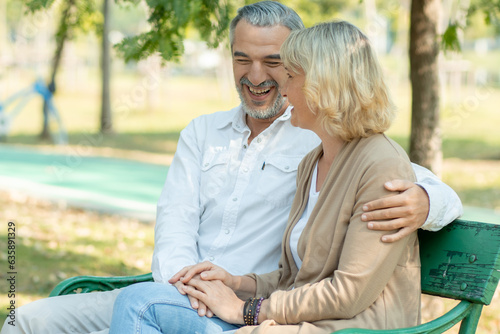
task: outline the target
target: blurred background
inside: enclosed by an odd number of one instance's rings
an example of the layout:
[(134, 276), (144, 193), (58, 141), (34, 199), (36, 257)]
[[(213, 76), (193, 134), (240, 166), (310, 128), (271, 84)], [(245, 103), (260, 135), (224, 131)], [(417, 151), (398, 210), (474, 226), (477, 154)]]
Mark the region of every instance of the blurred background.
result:
[[(144, 1), (80, 1), (89, 7), (73, 9), (68, 5), (76, 1), (55, 1), (47, 8), (42, 7), (47, 1), (0, 0), (0, 219), (2, 223), (0, 249), (6, 249), (7, 222), (16, 223), (17, 306), (45, 297), (58, 282), (74, 275), (131, 275), (149, 272), (152, 252), (155, 206), (176, 147), (180, 131), (195, 117), (221, 110), (227, 110), (239, 104), (232, 75), (231, 58), (226, 39), (216, 48), (210, 48), (195, 28), (187, 27), (180, 51), (172, 51), (178, 55), (169, 62), (157, 54), (126, 62), (114, 46), (126, 39), (151, 30), (148, 18), (151, 10)], [(455, 31), (462, 50), (441, 52), (438, 58), (440, 133), (442, 157), (432, 170), (458, 193), (465, 207), (465, 218), (500, 224), (500, 36), (498, 22), (492, 22), (483, 11), (472, 9), (490, 2), (483, 0), (457, 1), (438, 1), (441, 11), (438, 30), (442, 35), (452, 21), (464, 28)], [(316, 1), (291, 0), (283, 2), (297, 11), (307, 26), (332, 18), (343, 18), (355, 24), (369, 36), (376, 48), (398, 108), (398, 117), (387, 134), (409, 150), (411, 119), (411, 91), (408, 50), (411, 1), (374, 0)], [(500, 333), (500, 305), (498, 292), (492, 304), (484, 310), (478, 333)], [(430, 319), (455, 305), (429, 299), (425, 301), (424, 316)], [(7, 266), (7, 253), (1, 251), (0, 291), (8, 291), (4, 277)], [(10, 302), (3, 292), (0, 298), (1, 310)], [(235, 9), (249, 2), (232, 1), (232, 18)], [(103, 41), (109, 42), (109, 55), (102, 51), (107, 48)]]

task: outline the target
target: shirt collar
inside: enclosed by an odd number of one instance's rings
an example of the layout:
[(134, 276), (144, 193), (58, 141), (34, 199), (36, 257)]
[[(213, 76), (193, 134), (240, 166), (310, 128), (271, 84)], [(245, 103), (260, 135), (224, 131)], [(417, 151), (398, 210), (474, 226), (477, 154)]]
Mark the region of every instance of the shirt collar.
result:
[[(228, 117), (220, 121), (216, 129), (222, 129), (232, 123), (234, 129), (241, 130), (247, 128), (246, 119), (246, 114), (243, 109), (241, 105), (235, 109), (237, 109), (232, 118)], [(288, 106), (284, 113), (280, 117), (276, 119), (274, 123), (278, 122), (282, 122), (290, 119), (291, 115), (291, 106)]]

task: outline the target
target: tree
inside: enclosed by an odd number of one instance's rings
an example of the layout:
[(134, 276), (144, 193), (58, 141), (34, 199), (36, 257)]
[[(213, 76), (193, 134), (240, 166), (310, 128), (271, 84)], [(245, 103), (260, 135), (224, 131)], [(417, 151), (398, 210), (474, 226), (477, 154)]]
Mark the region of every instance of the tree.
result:
[[(86, 32), (96, 24), (96, 11), (94, 5), (94, 1), (90, 0), (24, 0), (28, 12), (34, 13), (43, 10), (47, 10), (55, 6), (54, 10), (60, 10), (60, 19), (55, 36), (56, 45), (54, 55), (52, 62), (47, 86), (52, 94), (56, 94), (56, 78), (59, 70), (65, 44), (67, 41), (72, 39), (78, 31)], [(40, 138), (45, 140), (50, 138), (50, 131), (48, 119), (48, 106), (46, 101), (43, 106), (43, 125)]]
[[(53, 95), (56, 91), (56, 76), (59, 69), (65, 43), (69, 37), (70, 29), (70, 22), (69, 20), (72, 9), (75, 5), (75, 0), (68, 0), (65, 4), (65, 6), (61, 14), (61, 18), (56, 35), (56, 50), (52, 62), (52, 66), (49, 78), (48, 86), (49, 90)], [(44, 100), (43, 109), (43, 124), (42, 131), (40, 135), (40, 139), (46, 140), (50, 139), (49, 116), (48, 117), (49, 107), (46, 100)]]
[(439, 46), (437, 38), (437, 29), (440, 10), (440, 0), (413, 0), (411, 5), (410, 22), (410, 41), (409, 45), (410, 75), (412, 90), (412, 111), (410, 145), (410, 159), (414, 162), (436, 172), (442, 158), (441, 147), (441, 139), (439, 131), (439, 95), (438, 62)]
[(103, 0), (103, 20), (101, 37), (102, 41), (101, 52), (101, 65), (102, 85), (101, 110), (100, 129), (101, 133), (112, 133), (113, 129), (110, 94), (110, 81), (111, 59), (110, 55), (109, 28), (110, 11), (109, 0)]
[[(177, 60), (183, 54), (183, 42), (186, 37), (188, 26), (199, 32), (200, 36), (211, 47), (217, 47), (226, 35), (233, 7), (229, 0), (156, 0), (147, 2), (150, 14), (148, 20), (152, 30), (141, 34), (125, 39), (116, 47), (126, 61), (144, 59), (151, 55), (159, 53), (164, 61)], [(121, 0), (136, 4), (137, 0)]]
[(441, 1), (437, 0), (413, 0), (411, 5), (410, 22), (410, 44), (409, 48), (410, 68), (410, 75), (412, 90), (412, 108), (410, 146), (410, 159), (414, 162), (430, 169), (439, 174), (441, 170), (442, 155), (441, 146), (441, 137), (439, 123), (439, 91), (438, 68), (438, 55), (441, 47), (444, 51), (460, 51), (459, 30), (465, 29), (467, 17), (478, 11), (483, 12), (486, 23), (494, 25), (500, 31), (500, 0), (476, 0), (469, 6), (469, 2), (463, 7), (458, 9), (457, 14), (448, 23), (448, 27), (441, 37), (437, 30)]
[[(410, 74), (412, 86), (412, 124), (410, 150), (410, 157), (415, 162), (437, 171), (441, 160), (441, 139), (439, 133), (439, 91), (437, 70), (437, 60), (440, 40), (445, 49), (459, 49), (457, 29), (462, 29), (464, 25), (450, 21), (448, 28), (443, 36), (438, 36), (437, 23), (441, 2), (437, 0), (413, 0), (411, 9), (410, 38)], [(160, 54), (164, 61), (177, 60), (183, 52), (183, 42), (190, 27), (196, 30), (209, 46), (216, 47), (226, 36), (230, 19), (235, 12), (231, 0), (149, 0), (145, 2), (149, 9), (149, 22), (151, 29), (147, 32), (124, 39), (116, 48), (126, 61), (143, 59), (154, 54)], [(354, 1), (340, 0), (318, 0), (312, 1), (294, 0), (291, 6), (298, 10), (306, 22), (324, 20), (340, 8), (354, 8)], [(499, 25), (500, 0), (473, 0), (469, 12), (482, 11), (488, 23)], [(24, 0), (49, 8), (55, 0)], [(68, 0), (67, 2), (91, 3), (91, 0)], [(107, 119), (103, 101), (103, 111), (101, 121), (112, 119)], [(135, 4), (139, 0), (115, 0)], [(101, 130), (110, 126), (102, 123)], [(103, 83), (105, 73), (103, 68)], [(103, 89), (103, 100), (105, 95)]]
[[(95, 30), (102, 38), (101, 60), (102, 86), (101, 118), (100, 131), (104, 133), (108, 133), (112, 132), (112, 122), (110, 102), (110, 45), (108, 37), (109, 31), (109, 0), (103, 0), (102, 23), (99, 23), (101, 15), (97, 9), (93, 0), (25, 0), (28, 11), (33, 13), (42, 10), (47, 10), (51, 8), (54, 10), (60, 9), (60, 19), (55, 36), (56, 46), (49, 77), (48, 86), (53, 95), (56, 91), (56, 79), (64, 49), (66, 42), (72, 39), (76, 34)], [(43, 125), (40, 137), (43, 139), (50, 139), (50, 131), (48, 119), (48, 105), (44, 102), (43, 111)]]
[[(200, 33), (202, 39), (206, 40), (210, 46), (216, 47), (223, 37), (229, 22), (229, 14), (232, 8), (228, 1), (210, 0), (158, 0), (146, 2), (150, 7), (150, 15), (148, 20), (152, 27), (151, 31), (124, 40), (118, 48), (126, 61), (142, 59), (159, 52), (164, 60), (177, 60), (183, 52), (182, 43), (186, 36), (188, 26), (192, 27)], [(78, 32), (84, 32), (92, 28), (96, 29), (102, 37), (101, 63), (102, 83), (102, 90), (100, 130), (103, 134), (113, 132), (110, 98), (110, 46), (108, 37), (109, 31), (109, 13), (110, 7), (109, 0), (103, 0), (102, 21), (102, 27), (98, 23), (98, 12), (95, 7), (95, 0), (23, 0), (29, 11), (33, 13), (42, 10), (47, 10), (54, 7), (61, 9), (61, 16), (56, 35), (56, 47), (48, 82), (49, 90), (54, 94), (56, 90), (56, 78), (60, 65), (65, 43), (72, 38)], [(48, 118), (48, 106), (44, 105), (43, 112), (44, 118), (41, 139), (50, 139), (50, 132)], [(124, 3), (138, 4), (139, 0), (120, 0)]]

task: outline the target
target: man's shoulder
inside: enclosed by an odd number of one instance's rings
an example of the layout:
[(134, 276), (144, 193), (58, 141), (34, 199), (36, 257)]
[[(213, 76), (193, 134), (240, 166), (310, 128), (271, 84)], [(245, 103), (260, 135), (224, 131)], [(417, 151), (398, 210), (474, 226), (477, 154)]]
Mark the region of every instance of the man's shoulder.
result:
[(223, 124), (231, 122), (240, 109), (240, 105), (229, 110), (223, 111), (219, 111), (208, 114), (201, 115), (195, 118), (191, 122), (192, 124), (201, 125), (210, 125), (215, 124), (219, 126)]
[(229, 125), (235, 117), (238, 112), (239, 106), (227, 111), (220, 111), (212, 113), (199, 116), (190, 121), (190, 122), (181, 132), (181, 137), (189, 137), (204, 138), (210, 134), (216, 133), (220, 133), (219, 130)]

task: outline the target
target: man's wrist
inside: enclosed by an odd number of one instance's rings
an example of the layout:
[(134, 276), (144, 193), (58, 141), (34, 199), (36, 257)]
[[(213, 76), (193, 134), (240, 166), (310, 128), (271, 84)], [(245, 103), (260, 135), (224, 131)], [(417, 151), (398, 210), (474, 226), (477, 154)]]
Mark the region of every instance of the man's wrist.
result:
[(432, 203), (431, 198), (431, 189), (427, 189), (432, 187), (431, 186), (424, 183), (415, 182), (416, 185), (426, 194), (428, 202), (428, 209), (426, 218), (419, 228), (422, 229), (428, 229), (428, 227), (432, 225), (433, 222), (436, 218), (436, 212), (432, 211), (433, 207), (431, 204)]

